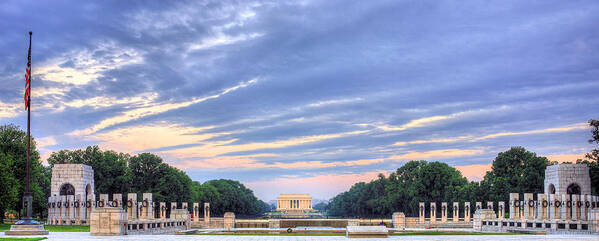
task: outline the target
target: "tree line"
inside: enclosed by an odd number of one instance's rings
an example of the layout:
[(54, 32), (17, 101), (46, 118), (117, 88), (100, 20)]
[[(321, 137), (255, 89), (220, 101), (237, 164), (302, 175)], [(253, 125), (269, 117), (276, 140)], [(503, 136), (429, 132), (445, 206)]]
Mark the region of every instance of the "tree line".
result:
[[(379, 174), (378, 178), (368, 183), (362, 182), (356, 183), (347, 191), (333, 197), (324, 209), (331, 216), (356, 217), (389, 217), (393, 212), (402, 211), (408, 216), (418, 216), (419, 202), (424, 202), (428, 212), (429, 202), (437, 202), (438, 209), (441, 202), (448, 202), (449, 210), (452, 211), (452, 202), (470, 202), (472, 211), (477, 201), (509, 201), (509, 193), (544, 193), (544, 176), (546, 167), (557, 163), (549, 161), (546, 157), (538, 156), (522, 147), (513, 147), (507, 151), (499, 153), (492, 163), (491, 171), (487, 172), (481, 181), (469, 181), (456, 169), (442, 162), (410, 161), (387, 176)], [(595, 149), (586, 155), (586, 160), (578, 160), (577, 163), (586, 163), (590, 168), (590, 172), (593, 195), (599, 195), (599, 151)], [(592, 129), (592, 137), (588, 143), (599, 144), (599, 120), (592, 120), (588, 122)]]
[[(95, 194), (138, 193), (141, 199), (141, 193), (153, 193), (153, 202), (199, 202), (202, 208), (204, 202), (210, 202), (212, 215), (220, 215), (230, 211), (240, 216), (256, 216), (268, 211), (269, 205), (258, 199), (253, 192), (238, 181), (222, 179), (208, 181), (203, 183), (192, 181), (186, 173), (165, 163), (161, 157), (150, 153), (144, 153), (133, 155), (107, 150), (102, 150), (97, 146), (90, 146), (84, 149), (74, 150), (62, 150), (52, 153), (47, 160), (49, 166), (41, 165), (39, 152), (36, 150), (35, 139), (32, 138), (31, 153), (31, 189), (33, 193), (34, 205), (34, 216), (46, 217), (47, 213), (46, 206), (47, 199), (50, 195), (51, 168), (56, 164), (85, 164), (91, 166), (94, 171)], [(25, 181), (26, 151), (26, 133), (14, 125), (2, 125), (0, 129), (0, 224), (4, 219), (5, 211), (13, 211), (20, 212)], [(190, 211), (193, 205), (189, 205)]]

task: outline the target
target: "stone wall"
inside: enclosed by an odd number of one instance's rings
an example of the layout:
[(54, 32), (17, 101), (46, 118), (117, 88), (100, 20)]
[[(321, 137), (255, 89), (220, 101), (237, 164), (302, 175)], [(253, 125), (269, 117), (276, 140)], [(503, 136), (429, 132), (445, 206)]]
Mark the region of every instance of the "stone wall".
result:
[(551, 189), (552, 185), (557, 195), (567, 194), (567, 188), (572, 184), (577, 184), (580, 188), (580, 194), (584, 195), (587, 194), (591, 195), (591, 182), (589, 172), (589, 167), (585, 164), (558, 164), (556, 165), (548, 166), (545, 171), (545, 177), (544, 186), (546, 194), (552, 194)]

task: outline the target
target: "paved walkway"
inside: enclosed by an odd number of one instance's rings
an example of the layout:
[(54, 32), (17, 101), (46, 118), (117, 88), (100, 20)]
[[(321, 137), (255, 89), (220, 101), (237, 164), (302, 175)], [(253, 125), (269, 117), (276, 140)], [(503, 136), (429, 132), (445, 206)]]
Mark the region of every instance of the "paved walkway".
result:
[[(92, 236), (86, 232), (52, 232), (47, 236), (49, 240), (82, 241), (85, 240), (145, 240), (168, 241), (174, 240), (179, 241), (239, 241), (243, 240), (254, 241), (321, 241), (346, 241), (350, 240), (342, 236), (238, 236), (216, 235), (207, 236), (201, 235), (142, 235), (120, 236)], [(360, 241), (411, 240), (459, 240), (472, 241), (477, 240), (490, 241), (494, 240), (503, 241), (550, 240), (599, 240), (599, 235), (470, 235), (432, 236), (389, 236), (389, 238), (377, 239), (350, 239)], [(7, 237), (1, 232), (0, 238)]]

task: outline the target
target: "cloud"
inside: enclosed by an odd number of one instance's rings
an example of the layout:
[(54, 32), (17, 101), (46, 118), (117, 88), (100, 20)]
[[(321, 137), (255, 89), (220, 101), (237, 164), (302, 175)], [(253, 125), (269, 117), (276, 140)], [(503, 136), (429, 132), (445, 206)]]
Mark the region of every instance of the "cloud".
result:
[(24, 111), (25, 104), (15, 104), (3, 103), (1, 100), (0, 102), (0, 118), (7, 118), (14, 117), (20, 114), (21, 113), (25, 113), (19, 111), (19, 108), (23, 108)]
[(180, 158), (201, 157), (212, 157), (229, 153), (246, 151), (250, 151), (266, 149), (274, 149), (301, 145), (325, 140), (338, 138), (362, 134), (369, 131), (353, 131), (351, 132), (346, 132), (342, 133), (307, 136), (300, 137), (270, 142), (256, 142), (244, 144), (232, 145), (226, 145), (228, 144), (237, 141), (236, 139), (229, 140), (224, 142), (206, 142), (199, 146), (178, 149), (165, 151), (163, 153)]
[(39, 138), (35, 138), (37, 148), (44, 148), (58, 144), (58, 143), (54, 136), (46, 136), (48, 137)]
[(186, 107), (195, 104), (203, 102), (207, 100), (219, 98), (220, 97), (238, 89), (246, 87), (257, 82), (258, 78), (255, 78), (248, 81), (239, 83), (238, 85), (222, 90), (220, 93), (200, 98), (194, 98), (190, 101), (171, 103), (154, 104), (150, 106), (126, 111), (119, 115), (108, 118), (93, 126), (82, 130), (76, 130), (69, 133), (67, 135), (82, 136), (89, 135), (105, 128), (145, 117), (158, 114), (177, 109)]
[(236, 36), (231, 36), (221, 33), (216, 36), (206, 39), (202, 40), (202, 42), (195, 44), (189, 45), (189, 50), (192, 51), (206, 49), (224, 45), (228, 45), (257, 38), (264, 35), (259, 33), (241, 34)]
[(401, 146), (417, 144), (434, 143), (441, 143), (464, 142), (476, 142), (484, 140), (502, 137), (506, 136), (525, 135), (555, 133), (574, 131), (575, 130), (588, 129), (588, 123), (578, 123), (576, 124), (561, 127), (540, 129), (527, 131), (513, 132), (503, 132), (497, 133), (481, 136), (476, 137), (472, 136), (463, 136), (446, 138), (442, 138), (426, 140), (404, 141), (397, 142), (392, 145), (396, 146)]
[(84, 85), (96, 80), (104, 75), (103, 73), (110, 70), (117, 69), (126, 65), (141, 63), (143, 60), (142, 53), (135, 49), (119, 45), (113, 41), (104, 41), (96, 44), (96, 48), (92, 50), (86, 49), (81, 49), (73, 50), (61, 56), (50, 59), (43, 62), (40, 67), (35, 69), (34, 78), (37, 76), (44, 80), (73, 85)]
[(439, 115), (410, 120), (408, 123), (398, 126), (382, 124), (357, 124), (360, 126), (371, 126), (375, 127), (384, 131), (401, 131), (414, 128), (430, 126), (438, 123), (442, 121), (447, 120), (457, 119), (468, 116), (474, 116), (488, 113), (492, 112), (506, 110), (510, 108), (506, 106), (502, 106), (498, 108), (471, 110), (460, 112), (455, 113), (447, 115)]
[(213, 128), (215, 126), (193, 127), (188, 127), (177, 124), (173, 124), (163, 121), (157, 123), (141, 125), (131, 126), (126, 127), (95, 134), (91, 136), (94, 139), (101, 141), (99, 145), (105, 148), (125, 152), (134, 152), (163, 147), (198, 143), (205, 140), (228, 133), (201, 133)]
[(438, 159), (459, 157), (468, 156), (479, 155), (484, 153), (484, 150), (478, 149), (442, 149), (440, 150), (434, 150), (422, 152), (414, 151), (409, 151), (405, 154), (391, 156), (390, 159), (403, 160), (423, 160)]
[(294, 169), (312, 169), (349, 166), (364, 166), (383, 162), (385, 159), (380, 158), (378, 159), (368, 159), (348, 161), (335, 161), (331, 162), (315, 161), (280, 162), (267, 163), (256, 160), (255, 157), (274, 157), (278, 156), (277, 154), (267, 153), (262, 154), (239, 156), (222, 156), (191, 161), (186, 161), (182, 164), (177, 164), (177, 166), (186, 169), (194, 168), (217, 169), (255, 169), (259, 168)]

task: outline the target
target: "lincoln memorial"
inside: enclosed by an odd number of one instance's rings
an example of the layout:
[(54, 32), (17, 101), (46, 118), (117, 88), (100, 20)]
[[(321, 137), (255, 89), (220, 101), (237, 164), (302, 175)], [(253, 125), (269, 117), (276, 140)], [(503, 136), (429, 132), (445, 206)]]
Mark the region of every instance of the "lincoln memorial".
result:
[(312, 198), (307, 194), (281, 194), (277, 199), (277, 211), (312, 211)]

